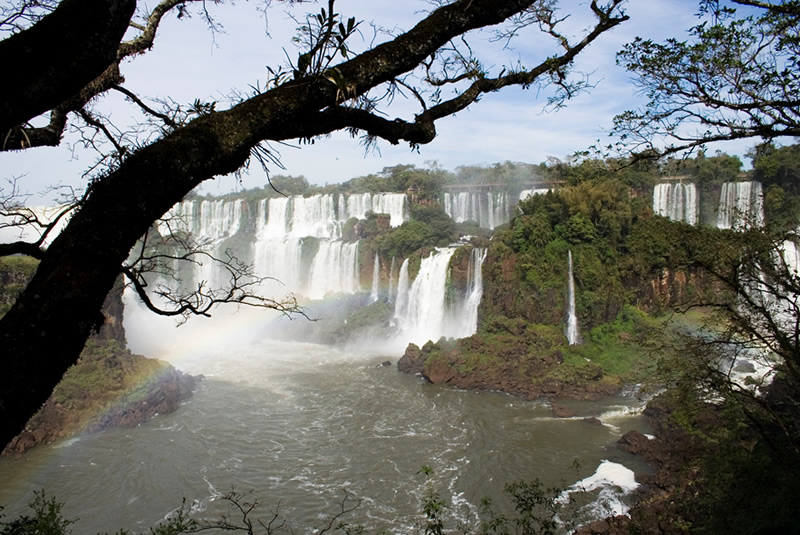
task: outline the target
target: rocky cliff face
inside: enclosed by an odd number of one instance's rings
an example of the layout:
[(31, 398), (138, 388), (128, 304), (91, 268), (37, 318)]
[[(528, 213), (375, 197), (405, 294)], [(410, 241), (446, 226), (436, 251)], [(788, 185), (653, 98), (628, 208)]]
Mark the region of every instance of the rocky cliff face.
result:
[[(2, 455), (19, 454), (39, 444), (47, 444), (78, 433), (95, 432), (114, 426), (133, 427), (160, 413), (175, 411), (183, 401), (190, 397), (196, 385), (197, 378), (184, 374), (165, 362), (133, 354), (125, 348), (126, 341), (123, 323), (122, 282), (118, 281), (107, 298), (102, 311), (106, 321), (98, 332), (91, 337), (77, 364), (69, 370), (46, 403), (31, 419), (24, 430), (2, 451)], [(11, 304), (32, 274), (32, 270), (11, 268), (6, 263), (0, 271), (0, 296)]]
[(39, 444), (48, 444), (76, 434), (97, 432), (110, 427), (133, 427), (159, 414), (175, 411), (183, 401), (191, 396), (196, 384), (196, 378), (181, 372), (164, 362), (135, 355), (115, 344), (95, 341), (88, 345), (76, 366), (70, 369), (45, 404), (31, 419), (22, 433), (16, 437), (3, 451), (3, 455), (20, 454)]
[(635, 306), (648, 312), (661, 312), (673, 308), (701, 302), (713, 302), (709, 298), (715, 291), (714, 283), (708, 274), (698, 269), (677, 270), (664, 268), (644, 280), (639, 278), (628, 281), (632, 288), (636, 288)]
[(503, 244), (493, 244), (484, 263), (484, 290), (480, 308), (480, 317), (484, 318), (498, 315), (510, 318), (521, 318), (532, 323), (551, 325), (556, 325), (563, 321), (564, 302), (566, 290), (559, 287), (545, 287), (528, 288), (522, 279), (518, 262), (518, 256)]
[[(564, 324), (566, 305), (566, 277), (554, 278), (547, 284), (529, 284), (523, 277), (524, 267), (520, 265), (520, 257), (503, 244), (493, 244), (484, 263), (484, 289), (480, 312), (481, 319), (499, 316), (510, 318), (521, 318), (532, 323), (548, 325)], [(672, 308), (708, 300), (715, 290), (713, 282), (708, 274), (698, 269), (664, 269), (644, 274), (622, 273), (619, 291), (596, 292), (591, 304), (594, 321), (609, 322), (615, 319), (626, 302), (648, 313), (659, 313)], [(583, 323), (583, 327), (588, 328), (596, 325)], [(578, 279), (579, 293), (583, 290)]]

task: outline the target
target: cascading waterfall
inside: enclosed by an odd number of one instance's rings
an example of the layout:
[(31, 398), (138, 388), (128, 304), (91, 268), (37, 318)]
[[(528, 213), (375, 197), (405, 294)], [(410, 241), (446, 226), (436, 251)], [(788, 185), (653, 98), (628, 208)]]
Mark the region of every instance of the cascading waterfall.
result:
[(653, 198), (653, 209), (654, 213), (668, 218), (675, 221), (682, 221), (692, 225), (696, 225), (698, 221), (698, 202), (696, 186), (692, 183), (662, 183), (654, 185)]
[(763, 225), (764, 219), (762, 183), (755, 181), (747, 182), (729, 182), (722, 185), (718, 212), (717, 227), (721, 229), (742, 229), (753, 226), (759, 227)]
[(419, 271), (412, 283), (409, 279), (408, 258), (403, 261), (400, 270), (395, 307), (395, 320), (397, 324), (400, 339), (421, 345), (429, 340), (436, 341), (442, 337), (460, 338), (473, 335), (477, 329), (478, 308), (483, 294), (482, 265), (487, 253), (486, 249), (474, 248), (470, 253), (467, 282), (464, 292), (456, 296), (452, 303), (447, 303), (446, 291), (449, 275), (450, 261), (458, 247), (438, 248), (427, 257), (422, 259)]
[[(243, 200), (207, 201), (186, 201), (171, 210), (175, 218), (169, 227), (195, 233), (198, 239), (214, 244), (218, 255), (228, 250), (242, 260), (251, 262), (256, 276), (266, 277), (262, 291), (267, 295), (281, 296), (290, 293), (312, 300), (324, 299), (331, 294), (352, 294), (369, 290), (369, 302), (377, 302), (381, 297), (381, 260), (377, 252), (373, 258), (371, 287), (361, 289), (358, 243), (342, 240), (344, 222), (353, 217), (365, 217), (369, 212), (389, 214), (390, 222), (401, 224), (406, 218), (406, 199), (404, 194), (367, 194), (298, 196), (264, 199), (251, 212)], [(442, 337), (463, 337), (473, 335), (477, 327), (477, 312), (483, 290), (481, 269), (487, 250), (477, 248), (470, 250), (467, 278), (461, 290), (448, 284), (450, 261), (458, 247), (435, 249), (429, 257), (422, 259), (418, 273), (412, 282), (409, 276), (409, 260), (405, 258), (397, 269), (398, 259), (391, 259), (387, 300), (394, 302), (395, 320), (398, 330), (397, 340), (424, 342)], [(494, 214), (486, 217), (487, 224), (496, 225), (503, 216), (504, 202), (498, 194), (482, 192), (461, 197), (474, 204), (472, 210), (480, 210), (493, 203)], [(223, 272), (209, 261), (193, 270), (191, 284), (201, 280), (224, 288)], [(253, 219), (249, 224), (243, 215), (253, 212)]]
[(483, 293), (482, 265), (487, 255), (487, 250), (483, 248), (473, 248), (470, 254), (467, 277), (467, 286), (462, 300), (453, 304), (451, 315), (452, 318), (445, 330), (445, 335), (457, 338), (469, 337), (477, 331), (478, 309)]
[(370, 302), (374, 303), (378, 301), (379, 297), (379, 286), (380, 270), (379, 257), (377, 252), (374, 257), (373, 268), (373, 276), (372, 287), (370, 297)]
[[(241, 227), (243, 200), (204, 200), (199, 203), (192, 201), (184, 201), (174, 206), (157, 226), (157, 231), (164, 237), (177, 233), (188, 233), (192, 235), (200, 248), (216, 257), (224, 256), (225, 249), (224, 242), (239, 232)], [(198, 257), (195, 264), (191, 264), (191, 284), (195, 286), (202, 281), (209, 287), (221, 287), (226, 281), (226, 272), (221, 266), (207, 258)]]
[(493, 229), (500, 225), (507, 223), (510, 219), (509, 193), (502, 191), (495, 192), (489, 191), (484, 193), (469, 191), (464, 191), (456, 193), (444, 193), (443, 200), (445, 212), (457, 223), (472, 220), (478, 222), (481, 228)]
[(578, 325), (578, 320), (576, 314), (575, 299), (575, 295), (572, 254), (568, 250), (568, 297), (567, 320), (567, 324), (565, 333), (567, 337), (569, 345), (575, 345), (580, 343), (580, 339)]
[(409, 275), (409, 261), (407, 257), (401, 265), (398, 279), (397, 294), (395, 304), (395, 310), (394, 315), (396, 320), (406, 317), (408, 312), (408, 298), (410, 282)]
[[(430, 340), (436, 341), (443, 335), (445, 300), (445, 293), (449, 262), (456, 248), (437, 248), (431, 255), (422, 259), (419, 272), (408, 289), (407, 296), (403, 301), (398, 297), (395, 315), (403, 339), (421, 345)], [(407, 259), (401, 269), (401, 277), (404, 269), (407, 282), (408, 278)]]
[[(368, 212), (388, 215), (392, 226), (399, 226), (408, 218), (407, 195), (399, 193), (296, 196), (258, 200), (254, 221), (249, 226), (245, 217), (247, 204), (245, 200), (189, 200), (176, 204), (156, 229), (164, 236), (173, 232), (190, 233), (204, 250), (222, 259), (228, 250), (240, 260), (252, 263), (255, 276), (266, 278), (263, 291), (268, 294), (284, 295), (289, 292), (312, 299), (319, 299), (330, 293), (354, 293), (361, 290), (358, 266), (358, 244), (342, 241), (342, 228), (349, 218), (364, 218)], [(227, 282), (227, 273), (218, 263), (205, 260), (181, 274), (185, 286), (192, 287), (203, 281), (214, 287), (224, 287)]]
[(304, 295), (311, 299), (322, 299), (329, 293), (356, 293), (360, 288), (358, 269), (358, 242), (350, 243), (339, 241), (320, 240), (318, 251), (313, 260), (309, 272), (309, 281)]
[(169, 236), (171, 232), (176, 233), (181, 232), (192, 233), (196, 230), (191, 227), (195, 220), (194, 211), (195, 201), (182, 201), (171, 208), (169, 212), (161, 219), (157, 225), (157, 230), (161, 236)]
[(393, 255), (390, 270), (388, 292), (388, 299), (391, 303), (395, 298), (395, 289), (396, 267), (396, 259)]
[(346, 199), (343, 193), (339, 197), (339, 221), (344, 222), (351, 218), (365, 219), (368, 212), (390, 215), (390, 226), (395, 227), (400, 225), (408, 218), (407, 207), (407, 199), (405, 194), (397, 193), (364, 193), (362, 194), (350, 194)]

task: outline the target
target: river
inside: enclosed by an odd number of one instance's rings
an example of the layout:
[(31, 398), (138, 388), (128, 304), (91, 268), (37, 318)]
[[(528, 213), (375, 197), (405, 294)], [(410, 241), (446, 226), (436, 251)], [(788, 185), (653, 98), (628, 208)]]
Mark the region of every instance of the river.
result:
[[(539, 478), (548, 485), (573, 483), (592, 474), (601, 466), (624, 473), (644, 470), (638, 460), (616, 449), (615, 442), (628, 429), (647, 430), (640, 415), (641, 402), (627, 395), (597, 403), (566, 403), (579, 417), (556, 420), (547, 403), (526, 401), (499, 393), (477, 393), (436, 386), (397, 371), (396, 357), (368, 348), (346, 351), (326, 346), (260, 338), (243, 317), (232, 316), (224, 329), (210, 329), (202, 322), (178, 329), (182, 337), (176, 345), (174, 331), (125, 321), (134, 350), (164, 358), (188, 373), (205, 375), (193, 397), (173, 413), (159, 416), (133, 429), (112, 429), (32, 450), (21, 459), (0, 458), (0, 500), (7, 518), (22, 511), (35, 489), (43, 489), (65, 502), (65, 517), (78, 517), (74, 533), (116, 532), (120, 528), (144, 532), (187, 500), (198, 516), (214, 516), (224, 511), (219, 495), (232, 489), (249, 492), (262, 503), (260, 517), (268, 518), (276, 507), (296, 533), (308, 533), (336, 511), (345, 490), (363, 501), (359, 508), (344, 519), (373, 531), (409, 532), (420, 519), (420, 500), (430, 483), (450, 505), (449, 512), (463, 521), (473, 522), (482, 496), (499, 500), (506, 482)], [(434, 469), (429, 478), (419, 472), (424, 464)], [(584, 417), (597, 417), (602, 423), (584, 421)], [(226, 337), (212, 336), (212, 332), (226, 332)], [(393, 366), (380, 365), (390, 358)]]

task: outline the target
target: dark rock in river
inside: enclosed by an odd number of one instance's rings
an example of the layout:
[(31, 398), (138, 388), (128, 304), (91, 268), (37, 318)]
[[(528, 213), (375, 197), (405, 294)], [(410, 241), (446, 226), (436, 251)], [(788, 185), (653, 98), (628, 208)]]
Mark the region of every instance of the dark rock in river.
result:
[(423, 373), (424, 363), (423, 353), (419, 347), (412, 343), (408, 345), (404, 354), (398, 361), (397, 367), (400, 372), (406, 373), (414, 375), (419, 375)]
[(574, 412), (568, 408), (554, 402), (551, 402), (552, 413), (555, 418), (571, 418), (575, 416)]

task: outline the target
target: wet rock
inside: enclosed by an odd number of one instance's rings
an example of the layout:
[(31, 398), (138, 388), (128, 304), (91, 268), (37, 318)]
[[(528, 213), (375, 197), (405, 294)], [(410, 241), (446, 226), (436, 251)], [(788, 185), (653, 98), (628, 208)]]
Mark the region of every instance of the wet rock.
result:
[(622, 450), (635, 455), (640, 455), (644, 456), (650, 449), (650, 440), (645, 435), (640, 432), (635, 430), (631, 430), (624, 434), (617, 442), (617, 446)]
[(748, 361), (739, 361), (734, 368), (734, 371), (740, 373), (753, 373), (756, 371), (755, 367), (753, 363)]
[(400, 372), (416, 375), (421, 375), (424, 368), (424, 359), (422, 351), (417, 345), (412, 343), (408, 345), (404, 354), (398, 361), (397, 367)]
[(554, 402), (551, 402), (551, 407), (554, 418), (571, 418), (575, 416), (574, 412), (568, 408)]

